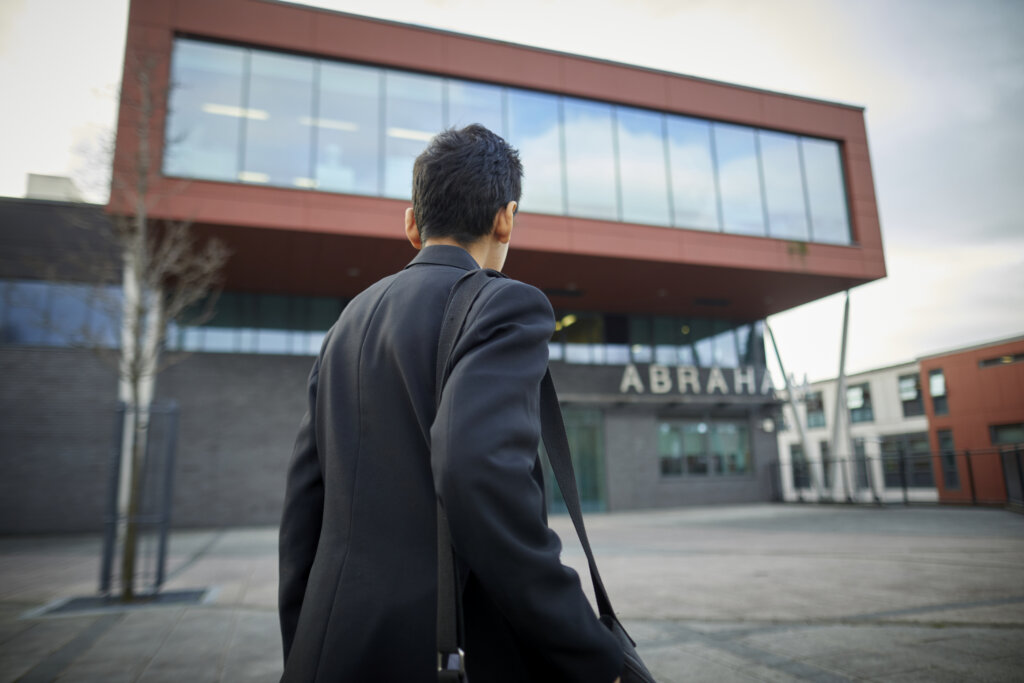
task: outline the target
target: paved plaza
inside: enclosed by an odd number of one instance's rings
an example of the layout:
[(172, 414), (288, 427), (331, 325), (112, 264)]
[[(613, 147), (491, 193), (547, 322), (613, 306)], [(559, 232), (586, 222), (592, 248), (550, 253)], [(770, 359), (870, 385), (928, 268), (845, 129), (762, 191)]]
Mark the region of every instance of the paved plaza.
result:
[[(588, 516), (588, 529), (613, 602), (658, 681), (1024, 681), (1024, 515), (995, 509), (753, 505)], [(0, 681), (193, 682), (214, 681), (277, 681), (281, 668), (276, 613), (276, 529), (258, 528), (177, 532), (172, 536), (166, 590), (207, 589), (203, 603), (39, 616), (39, 608), (64, 598), (96, 594), (100, 537), (0, 537)], [(564, 560), (585, 575), (585, 561), (565, 517), (552, 520), (566, 544)]]

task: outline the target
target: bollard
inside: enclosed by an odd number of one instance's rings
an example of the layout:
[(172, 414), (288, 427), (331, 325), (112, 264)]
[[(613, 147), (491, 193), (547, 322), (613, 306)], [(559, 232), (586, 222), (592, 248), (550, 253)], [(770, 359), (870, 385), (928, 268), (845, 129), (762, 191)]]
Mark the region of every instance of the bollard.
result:
[(966, 467), (971, 498), (972, 505), (977, 505), (977, 499), (974, 482), (973, 471), (973, 466), (970, 455), (970, 451), (965, 451), (964, 454), (967, 467)]
[(904, 449), (901, 443), (898, 454), (899, 460), (899, 470), (901, 485), (903, 492), (904, 504), (909, 506), (909, 497), (906, 467), (906, 457)]
[(1024, 465), (1023, 467), (1021, 457), (1022, 453), (1019, 443), (1015, 448), (1015, 457), (1018, 470), (1018, 477), (1020, 481), (1020, 491), (1019, 489), (1020, 498), (1019, 503), (1024, 505)]

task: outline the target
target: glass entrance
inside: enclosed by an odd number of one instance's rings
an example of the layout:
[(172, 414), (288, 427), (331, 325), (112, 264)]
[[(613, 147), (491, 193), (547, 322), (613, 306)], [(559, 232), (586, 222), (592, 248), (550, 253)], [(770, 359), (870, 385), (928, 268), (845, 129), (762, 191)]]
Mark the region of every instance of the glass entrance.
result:
[[(606, 510), (606, 490), (603, 433), (603, 414), (598, 408), (563, 407), (562, 411), (580, 498), (582, 512), (597, 512)], [(568, 512), (542, 444), (541, 448), (548, 508), (550, 514), (563, 514)]]

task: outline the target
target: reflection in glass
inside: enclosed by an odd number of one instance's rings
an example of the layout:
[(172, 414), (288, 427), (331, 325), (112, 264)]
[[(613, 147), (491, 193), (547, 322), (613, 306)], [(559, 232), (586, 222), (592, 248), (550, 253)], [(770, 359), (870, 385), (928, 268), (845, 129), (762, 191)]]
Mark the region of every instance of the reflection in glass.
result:
[(765, 235), (764, 217), (757, 157), (753, 129), (718, 123), (713, 125), (717, 174), (721, 196), (724, 231), (731, 233), (753, 235)]
[(250, 59), (250, 75), (247, 106), (250, 113), (245, 122), (245, 146), (238, 178), (244, 182), (290, 187), (311, 188), (315, 186), (312, 176), (311, 159), (313, 132), (311, 127), (313, 98), (314, 62), (307, 58), (253, 50)]
[(799, 240), (809, 240), (809, 231), (801, 170), (798, 140), (796, 136), (759, 130), (758, 135), (769, 222), (769, 233), (771, 237)]
[(681, 364), (688, 364), (685, 358), (681, 358), (681, 351), (683, 350), (684, 336), (688, 331), (688, 326), (679, 318), (667, 316), (657, 316), (653, 318), (654, 353), (655, 363), (674, 366)]
[(710, 125), (704, 121), (669, 115), (667, 121), (673, 207), (674, 211), (673, 223), (676, 227), (718, 231), (719, 224), (714, 173), (711, 151)]
[(803, 138), (801, 144), (812, 227), (812, 240), (819, 242), (850, 244), (850, 234), (842, 168), (838, 144), (831, 141)]
[(380, 93), (381, 73), (379, 69), (360, 66), (322, 62), (320, 66), (318, 111), (317, 117), (308, 123), (316, 126), (316, 188), (323, 190), (367, 194), (379, 194), (380, 132)]
[(631, 222), (670, 225), (667, 181), (665, 164), (662, 114), (624, 107), (616, 107), (616, 114), (622, 201), (622, 219)]
[(6, 344), (23, 344), (27, 345), (44, 344), (47, 338), (46, 331), (48, 319), (47, 313), (49, 293), (48, 284), (39, 282), (9, 282), (5, 290), (4, 297), (6, 310), (3, 322), (2, 341)]
[(444, 126), (459, 128), (476, 123), (484, 126), (500, 136), (505, 137), (503, 118), (503, 103), (502, 88), (497, 86), (450, 79), (446, 79), (445, 84), (447, 95), (447, 119)]
[(203, 350), (205, 328), (200, 326), (182, 326), (181, 347), (182, 350), (191, 352)]
[(615, 159), (612, 122), (610, 105), (564, 97), (566, 168), (569, 215), (614, 220), (618, 215), (615, 169)]
[(722, 329), (730, 326), (727, 321), (715, 321), (715, 329), (719, 330), (712, 339), (714, 365), (719, 367), (734, 368), (739, 365), (739, 359), (734, 331), (731, 329)]
[(556, 324), (556, 330), (561, 332), (561, 338), (565, 343), (565, 361), (572, 363), (593, 363), (600, 364), (605, 362), (604, 354), (605, 348), (602, 342), (604, 338), (603, 318), (600, 314), (586, 313), (572, 313), (562, 317)]
[(237, 328), (206, 327), (205, 332), (205, 337), (202, 351), (209, 352), (235, 352), (238, 348), (239, 334)]
[(246, 110), (242, 97), (246, 49), (179, 39), (174, 46), (164, 154), (163, 171), (166, 175), (229, 181), (237, 180), (241, 121), (246, 118), (262, 116), (266, 113)]
[(120, 288), (115, 286), (87, 285), (32, 281), (0, 281), (0, 344), (56, 346), (77, 346), (115, 348), (119, 345)]
[(747, 474), (750, 470), (750, 444), (747, 424), (733, 422), (713, 422), (710, 428), (710, 447), (717, 472), (727, 475)]
[(385, 114), (385, 177), (384, 196), (405, 199), (411, 198), (412, 169), (415, 158), (420, 154), (434, 135), (443, 129), (442, 104), (442, 79), (437, 77), (390, 71), (385, 74), (386, 91)]
[(696, 358), (696, 365), (704, 367), (711, 367), (714, 363), (713, 323), (710, 319), (695, 318), (688, 321), (687, 328), (688, 339), (692, 342)]
[(520, 152), (524, 165), (523, 210), (800, 240), (848, 244), (851, 238), (839, 143), (500, 86), (180, 39), (175, 40), (164, 165), (165, 174), (402, 198), (411, 196), (411, 169), (414, 159), (439, 129), (477, 122), (506, 137)]
[(49, 290), (48, 322), (44, 331), (44, 343), (51, 345), (67, 345), (86, 344), (91, 341), (91, 328), (90, 324), (91, 312), (88, 287), (77, 285), (48, 284)]
[(662, 475), (679, 475), (683, 473), (683, 437), (682, 430), (677, 426), (666, 423), (660, 423), (658, 430), (658, 448), (660, 459)]
[(562, 175), (561, 146), (561, 131), (558, 101), (554, 96), (508, 88), (508, 142), (519, 150), (524, 169), (522, 207), (524, 211), (558, 214), (564, 214)]
[(754, 365), (756, 361), (753, 355), (753, 350), (751, 342), (751, 330), (750, 325), (741, 325), (735, 329), (737, 340), (737, 346), (739, 355), (738, 360), (739, 365), (744, 366)]

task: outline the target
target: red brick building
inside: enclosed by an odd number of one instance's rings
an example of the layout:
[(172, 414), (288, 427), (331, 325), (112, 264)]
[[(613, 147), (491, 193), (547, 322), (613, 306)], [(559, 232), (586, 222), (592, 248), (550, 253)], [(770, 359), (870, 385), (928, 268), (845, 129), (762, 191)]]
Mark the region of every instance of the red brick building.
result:
[(935, 471), (943, 473), (936, 480), (941, 502), (996, 504), (1007, 502), (1008, 494), (1019, 502), (1024, 485), (1024, 471), (1021, 466), (1024, 455), (1024, 336), (920, 358), (921, 384), (924, 390), (932, 452), (936, 454)]
[[(150, 162), (147, 208), (154, 219), (183, 219), (226, 242), (232, 253), (215, 318), (199, 327), (174, 326), (166, 350), (191, 350), (189, 359), (160, 376), (157, 391), (182, 406), (175, 518), (181, 524), (247, 524), (276, 522), (292, 433), (301, 415), (302, 383), (322, 338), (348, 300), (375, 280), (404, 266), (415, 255), (402, 234), (402, 215), (410, 200), (412, 161), (434, 134), (447, 127), (482, 122), (520, 150), (525, 169), (524, 190), (506, 272), (545, 291), (559, 320), (550, 348), (585, 505), (596, 510), (770, 500), (777, 445), (771, 429), (779, 407), (767, 373), (762, 332), (765, 316), (886, 276), (863, 109), (502, 42), (268, 0), (137, 0), (131, 1), (109, 213), (134, 213), (130, 187), (141, 151)], [(7, 354), (49, 355), (18, 316), (0, 310)], [(47, 301), (45, 285), (0, 272), (0, 286)], [(153, 113), (140, 125), (138, 114), (148, 89)]]

